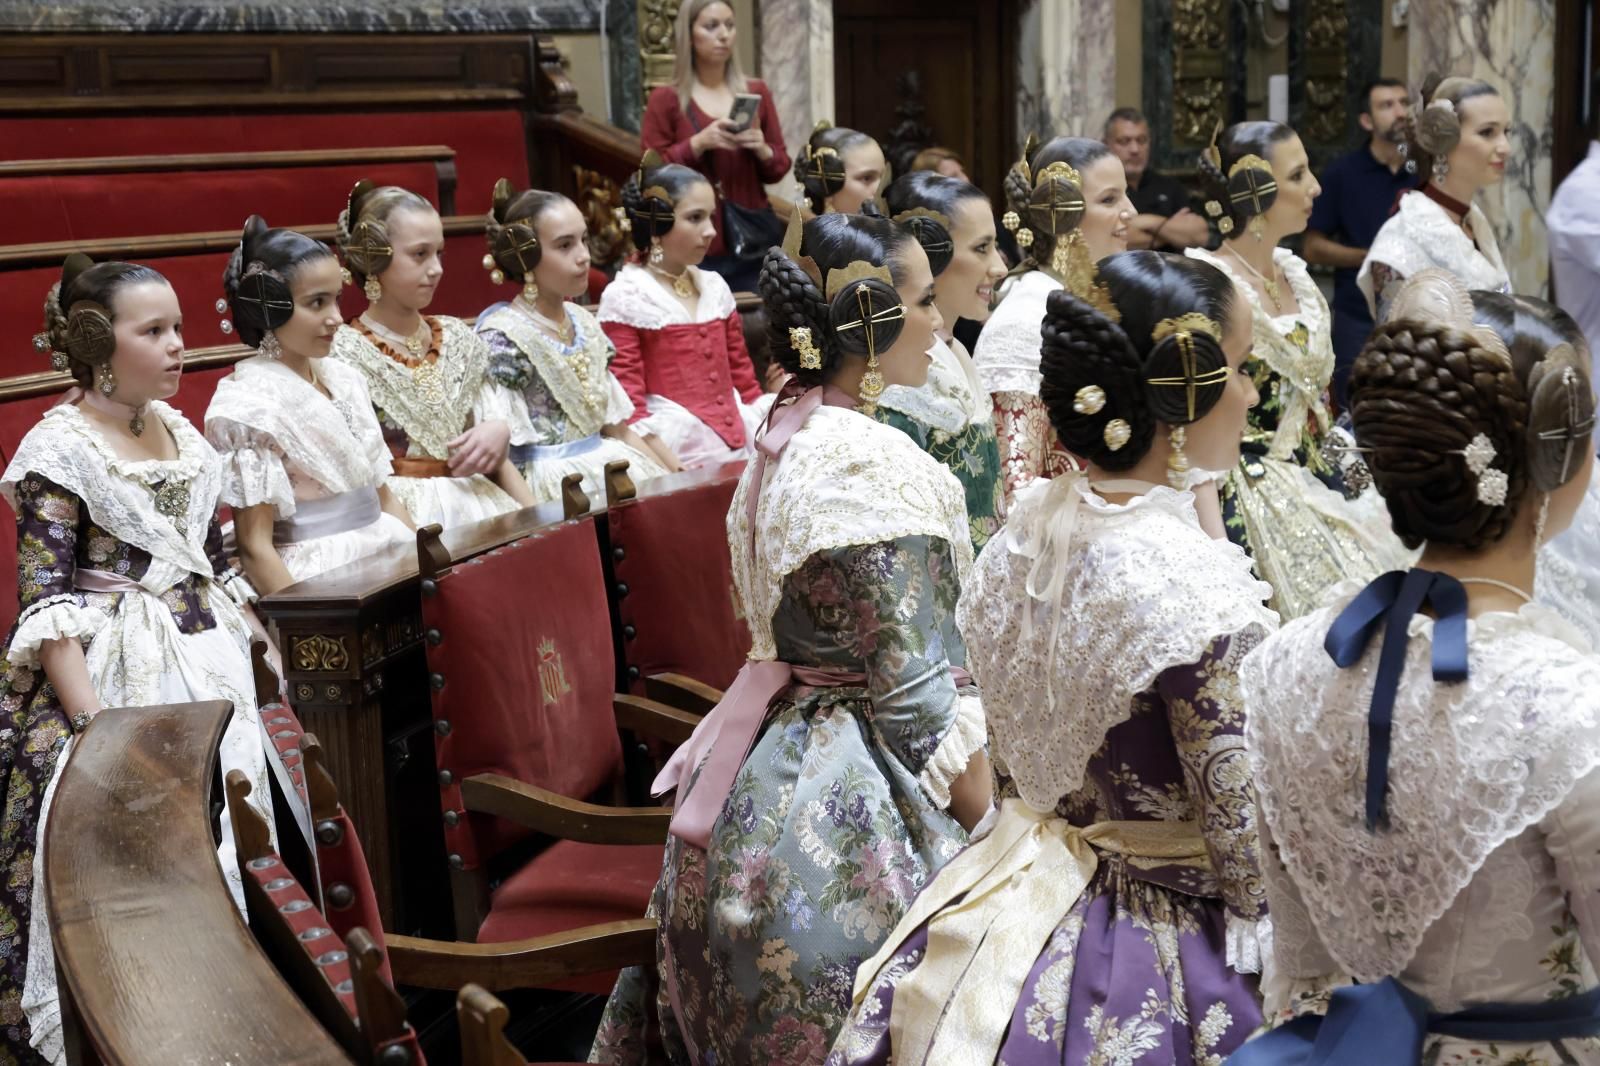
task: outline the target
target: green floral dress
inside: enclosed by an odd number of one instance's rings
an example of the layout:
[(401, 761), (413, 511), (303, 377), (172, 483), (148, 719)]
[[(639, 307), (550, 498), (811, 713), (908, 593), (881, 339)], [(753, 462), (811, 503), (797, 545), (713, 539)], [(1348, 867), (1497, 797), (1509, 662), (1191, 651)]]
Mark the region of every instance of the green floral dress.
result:
[[(927, 878), (965, 843), (965, 832), (943, 808), (949, 784), (983, 741), (982, 713), (975, 695), (957, 694), (948, 666), (966, 657), (953, 617), (960, 586), (951, 550), (939, 537), (912, 537), (817, 552), (786, 578), (772, 627), (781, 661), (865, 672), (862, 687), (798, 688), (774, 702), (703, 852), (672, 838), (652, 907), (675, 956), (683, 1018), (674, 1016), (669, 992), (654, 974), (626, 970), (606, 1010), (590, 1061), (627, 1064), (661, 1060), (644, 1038), (659, 1027), (667, 1062), (797, 1064), (822, 1062), (847, 1011), (857, 965), (875, 953)], [(688, 1030), (700, 1053), (692, 1059), (679, 1026)]]

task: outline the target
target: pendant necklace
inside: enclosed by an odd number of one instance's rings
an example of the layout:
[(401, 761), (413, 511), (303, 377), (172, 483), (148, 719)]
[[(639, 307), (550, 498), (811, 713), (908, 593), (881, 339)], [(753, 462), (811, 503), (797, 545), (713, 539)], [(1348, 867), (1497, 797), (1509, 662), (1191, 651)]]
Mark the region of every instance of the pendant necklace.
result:
[[(1280, 312), (1281, 308), (1280, 298), (1281, 291), (1276, 278), (1268, 278), (1247, 261), (1239, 252), (1230, 245), (1225, 245), (1226, 250), (1257, 279), (1261, 282), (1264, 290), (1271, 302), (1275, 313)], [(1274, 274), (1278, 269), (1274, 263)]]
[(672, 274), (652, 264), (647, 264), (648, 270), (658, 277), (670, 282), (673, 292), (683, 299), (688, 299), (695, 296), (697, 292), (690, 270), (686, 267), (677, 274)]

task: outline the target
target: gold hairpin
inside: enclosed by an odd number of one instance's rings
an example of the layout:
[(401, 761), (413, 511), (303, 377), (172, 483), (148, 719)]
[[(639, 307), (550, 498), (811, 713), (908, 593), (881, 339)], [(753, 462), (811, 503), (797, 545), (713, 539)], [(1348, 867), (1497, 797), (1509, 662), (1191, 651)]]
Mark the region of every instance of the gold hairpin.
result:
[(1223, 127), (1223, 121), (1219, 118), (1216, 124), (1208, 147), (1204, 150), (1204, 154), (1219, 174), (1221, 171), (1221, 155), (1218, 143)]
[(800, 369), (811, 370), (821, 369), (822, 364), (821, 353), (815, 346), (810, 327), (790, 327), (789, 332), (791, 347), (798, 353)]
[(1174, 318), (1161, 319), (1152, 330), (1152, 343), (1157, 343), (1169, 336), (1182, 331), (1191, 331), (1204, 333), (1220, 344), (1222, 340), (1222, 330), (1216, 321), (1198, 312), (1189, 312)]
[(1188, 313), (1175, 319), (1163, 319), (1152, 332), (1153, 341), (1158, 343), (1168, 336), (1174, 337), (1178, 346), (1182, 375), (1146, 379), (1148, 385), (1160, 387), (1182, 387), (1186, 389), (1187, 422), (1194, 422), (1196, 415), (1196, 389), (1225, 382), (1233, 371), (1226, 364), (1204, 374), (1197, 374), (1198, 353), (1194, 340), (1194, 333), (1204, 333), (1220, 344), (1220, 330), (1214, 321), (1199, 313)]
[[(1271, 166), (1262, 158), (1252, 153), (1239, 158), (1229, 169), (1230, 199), (1235, 205), (1250, 200), (1251, 213), (1261, 215), (1268, 207), (1261, 201), (1277, 193), (1277, 185)], [(1245, 189), (1231, 190), (1233, 179), (1243, 172), (1247, 174)], [(1251, 174), (1265, 176), (1256, 177)]]

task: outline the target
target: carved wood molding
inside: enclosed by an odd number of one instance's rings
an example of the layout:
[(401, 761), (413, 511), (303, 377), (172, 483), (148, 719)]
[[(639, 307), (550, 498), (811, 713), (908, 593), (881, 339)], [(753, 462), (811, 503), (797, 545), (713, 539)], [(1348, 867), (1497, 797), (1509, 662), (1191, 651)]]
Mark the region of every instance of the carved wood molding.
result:
[(672, 85), (676, 60), (674, 30), (682, 0), (638, 0), (637, 7), (639, 45), (641, 64), (641, 93), (646, 100), (651, 91), (658, 86)]

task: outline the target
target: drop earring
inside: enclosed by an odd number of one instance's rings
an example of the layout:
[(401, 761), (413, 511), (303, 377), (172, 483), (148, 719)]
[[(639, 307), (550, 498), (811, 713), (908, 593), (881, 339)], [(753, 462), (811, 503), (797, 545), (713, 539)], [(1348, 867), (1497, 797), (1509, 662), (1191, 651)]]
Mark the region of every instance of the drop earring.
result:
[(1253, 238), (1258, 242), (1264, 241), (1264, 217), (1260, 213), (1250, 218), (1247, 228)]
[(282, 347), (273, 330), (266, 330), (263, 335), (256, 351), (263, 357), (272, 360), (280, 359), (282, 355)]
[(884, 379), (879, 369), (879, 360), (874, 350), (868, 357), (867, 372), (863, 375), (858, 389), (860, 402), (859, 406), (862, 413), (870, 417), (875, 415), (877, 404), (886, 386)]
[(1169, 428), (1170, 451), (1167, 461), (1167, 479), (1170, 486), (1181, 491), (1186, 488), (1191, 465), (1183, 449), (1186, 442), (1186, 427), (1179, 425)]
[(531, 305), (535, 303), (539, 295), (539, 288), (531, 274), (525, 276), (524, 284), (522, 290), (522, 296), (525, 302)]
[(112, 369), (109, 364), (104, 367), (98, 387), (101, 394), (108, 399), (113, 395), (117, 387), (117, 382)]
[(376, 276), (368, 275), (363, 285), (363, 292), (369, 303), (375, 303), (382, 299), (383, 290), (380, 282)]
[(1434, 184), (1442, 187), (1450, 169), (1448, 163), (1443, 157), (1435, 158), (1432, 169), (1432, 176)]
[(1550, 495), (1546, 492), (1542, 497), (1536, 518), (1535, 527), (1535, 538), (1534, 551), (1536, 555), (1543, 544), (1549, 509)]
[(653, 237), (650, 242), (649, 261), (650, 265), (659, 267), (664, 260), (664, 253), (661, 242), (659, 237)]

